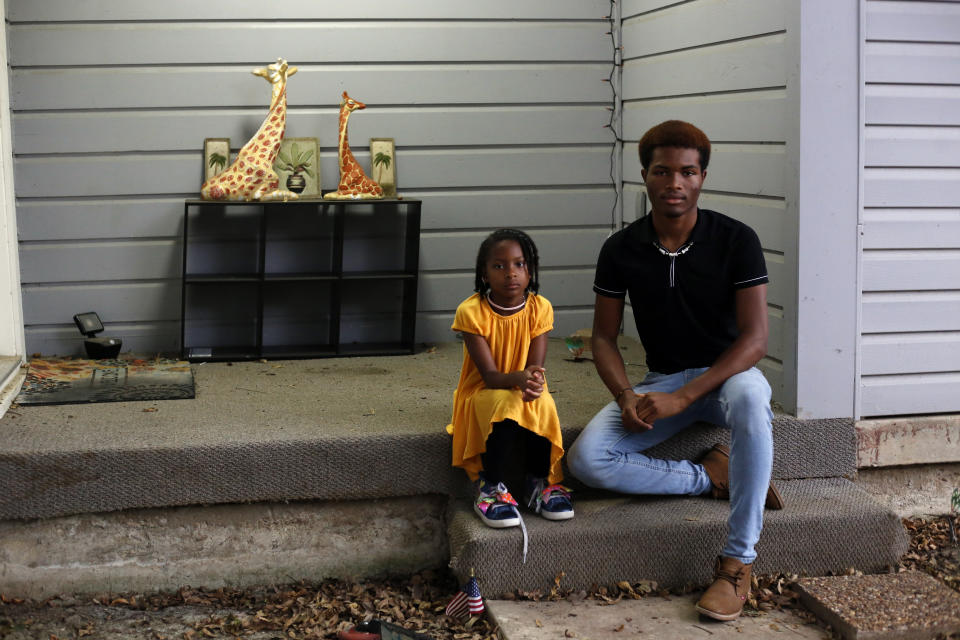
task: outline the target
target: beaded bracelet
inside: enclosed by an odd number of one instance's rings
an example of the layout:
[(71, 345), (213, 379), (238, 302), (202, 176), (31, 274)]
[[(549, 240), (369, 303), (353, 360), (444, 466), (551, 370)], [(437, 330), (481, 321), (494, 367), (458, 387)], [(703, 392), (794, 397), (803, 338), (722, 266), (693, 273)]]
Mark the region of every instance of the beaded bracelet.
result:
[(616, 394), (615, 398), (615, 402), (618, 403), (623, 393), (628, 390), (633, 390), (633, 386), (629, 386), (622, 389)]

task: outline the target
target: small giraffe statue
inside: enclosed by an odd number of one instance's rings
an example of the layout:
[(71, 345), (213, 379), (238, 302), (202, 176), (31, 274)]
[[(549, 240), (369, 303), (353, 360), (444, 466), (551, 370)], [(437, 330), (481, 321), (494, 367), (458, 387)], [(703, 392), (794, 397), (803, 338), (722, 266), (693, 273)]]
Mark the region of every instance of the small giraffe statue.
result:
[(383, 190), (378, 183), (368, 177), (356, 161), (348, 144), (347, 125), (349, 116), (352, 111), (366, 108), (365, 104), (349, 97), (344, 90), (339, 115), (339, 134), (338, 147), (340, 179), (337, 191), (324, 194), (324, 199), (383, 199)]
[(257, 132), (240, 150), (235, 161), (220, 174), (203, 183), (201, 190), (201, 199), (208, 200), (248, 201), (253, 200), (261, 201), (297, 199), (299, 195), (285, 189), (279, 189), (279, 178), (273, 167), (285, 132), (286, 98), (286, 79), (297, 72), (297, 67), (288, 65), (286, 60), (278, 58), (277, 62), (266, 67), (254, 69), (252, 73), (269, 81), (272, 86), (272, 95), (269, 112)]

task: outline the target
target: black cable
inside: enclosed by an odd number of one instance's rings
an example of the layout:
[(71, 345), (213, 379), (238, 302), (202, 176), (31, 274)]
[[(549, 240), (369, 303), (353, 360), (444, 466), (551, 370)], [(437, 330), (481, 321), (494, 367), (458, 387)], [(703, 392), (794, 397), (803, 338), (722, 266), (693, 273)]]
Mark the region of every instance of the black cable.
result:
[(615, 171), (616, 165), (616, 155), (618, 148), (618, 143), (622, 144), (624, 140), (620, 138), (614, 125), (617, 116), (622, 114), (617, 111), (618, 92), (617, 87), (618, 83), (614, 82), (614, 78), (622, 64), (621, 57), (622, 45), (618, 45), (616, 33), (617, 28), (615, 11), (616, 5), (616, 0), (610, 0), (610, 13), (606, 17), (610, 24), (610, 31), (606, 32), (610, 36), (613, 56), (613, 63), (609, 75), (604, 81), (608, 82), (611, 88), (613, 106), (607, 109), (611, 112), (608, 123), (604, 126), (610, 130), (614, 138), (614, 142), (610, 157), (610, 176), (614, 187), (615, 197), (611, 212), (612, 229), (616, 229), (618, 225), (617, 216), (617, 209), (619, 202), (619, 191), (617, 187), (617, 179)]

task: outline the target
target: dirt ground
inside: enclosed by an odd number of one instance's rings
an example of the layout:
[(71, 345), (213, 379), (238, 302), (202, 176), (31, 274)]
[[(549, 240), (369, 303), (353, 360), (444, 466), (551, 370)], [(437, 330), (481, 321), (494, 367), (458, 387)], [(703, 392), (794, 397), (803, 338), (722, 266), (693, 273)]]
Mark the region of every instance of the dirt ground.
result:
[[(403, 579), (365, 582), (359, 584), (331, 581), (315, 584), (260, 587), (241, 590), (228, 589), (206, 590), (185, 587), (173, 593), (128, 594), (101, 594), (83, 597), (61, 596), (38, 602), (20, 600), (13, 594), (0, 594), (0, 637), (4, 640), (62, 640), (84, 638), (115, 640), (196, 640), (233, 637), (260, 640), (335, 638), (336, 632), (373, 618), (392, 622), (438, 640), (482, 640), (496, 637), (497, 630), (483, 617), (471, 625), (444, 615), (444, 608), (458, 588), (450, 574), (428, 571)], [(892, 571), (919, 570), (930, 574), (960, 592), (960, 546), (956, 537), (960, 527), (960, 514), (935, 518), (903, 520), (912, 537), (910, 549)], [(797, 576), (759, 576), (744, 615), (759, 616), (772, 609), (790, 609), (804, 617), (811, 616), (801, 608), (790, 586)], [(592, 593), (563, 591), (559, 586), (547, 593), (515, 593), (514, 598), (527, 600), (596, 599), (608, 602), (662, 595), (645, 583), (625, 584), (596, 589)]]

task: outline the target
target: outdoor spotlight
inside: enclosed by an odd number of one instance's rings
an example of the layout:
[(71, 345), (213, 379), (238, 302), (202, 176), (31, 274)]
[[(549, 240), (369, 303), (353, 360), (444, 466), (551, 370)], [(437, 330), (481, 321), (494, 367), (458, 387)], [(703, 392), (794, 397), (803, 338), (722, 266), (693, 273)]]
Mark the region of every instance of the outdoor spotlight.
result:
[(109, 359), (116, 358), (122, 346), (122, 340), (118, 338), (94, 337), (105, 329), (97, 313), (92, 311), (75, 315), (73, 318), (79, 330), (86, 338), (84, 343), (87, 356), (92, 359)]

